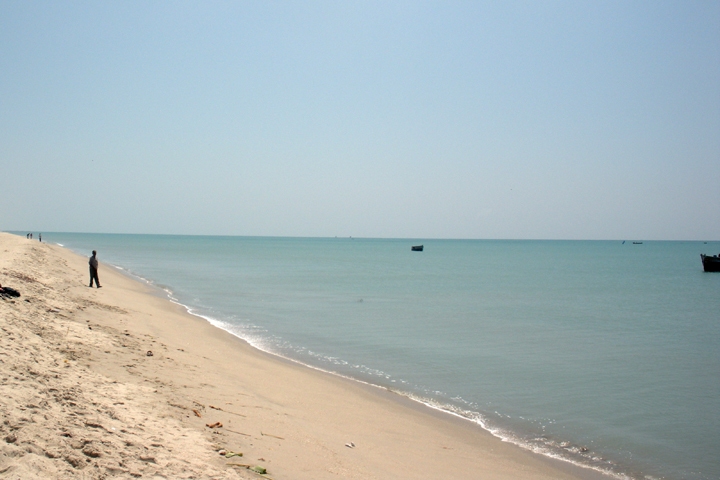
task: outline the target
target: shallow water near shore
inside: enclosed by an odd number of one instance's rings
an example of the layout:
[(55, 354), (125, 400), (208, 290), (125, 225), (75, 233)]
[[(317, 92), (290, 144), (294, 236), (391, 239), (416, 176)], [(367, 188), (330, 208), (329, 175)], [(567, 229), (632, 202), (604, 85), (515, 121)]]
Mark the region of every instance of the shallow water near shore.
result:
[[(699, 253), (720, 253), (720, 242), (692, 242), (546, 241), (328, 239), (43, 233), (43, 241), (61, 244), (85, 256), (97, 249), (102, 270), (112, 264), (167, 290), (172, 298), (214, 323), (263, 349), (321, 369), (391, 389), (477, 422), (500, 437), (549, 455), (629, 478), (718, 479), (720, 473), (720, 337), (720, 274), (703, 273)], [(424, 243), (424, 252), (410, 252), (410, 245)]]

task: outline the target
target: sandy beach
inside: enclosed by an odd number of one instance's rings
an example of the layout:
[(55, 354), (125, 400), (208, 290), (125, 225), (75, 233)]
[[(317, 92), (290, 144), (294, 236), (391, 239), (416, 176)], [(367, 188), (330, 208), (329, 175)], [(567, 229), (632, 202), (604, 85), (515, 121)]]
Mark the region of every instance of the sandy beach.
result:
[(166, 299), (159, 291), (104, 264), (99, 251), (101, 289), (88, 288), (88, 259), (58, 246), (0, 232), (0, 284), (19, 290), (19, 298), (0, 297), (0, 412), (0, 478), (262, 478), (285, 479), (551, 479), (606, 478), (594, 472), (541, 456), (497, 439), (474, 424), (431, 409), (393, 393), (319, 371), (261, 352)]

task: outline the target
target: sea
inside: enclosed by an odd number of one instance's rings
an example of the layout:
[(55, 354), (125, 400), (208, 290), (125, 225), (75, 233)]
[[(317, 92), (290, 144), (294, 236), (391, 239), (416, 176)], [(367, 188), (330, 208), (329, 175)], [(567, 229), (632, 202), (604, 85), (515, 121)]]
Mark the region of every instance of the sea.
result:
[[(533, 451), (605, 473), (614, 478), (645, 479), (720, 479), (720, 273), (703, 273), (699, 254), (720, 254), (719, 241), (560, 241), (246, 237), (100, 234), (43, 232), (43, 241), (59, 244), (86, 256), (97, 249), (101, 270), (115, 267), (154, 286), (198, 316), (261, 349), (315, 368), (384, 388), (475, 424), (500, 438)], [(411, 245), (425, 245), (422, 252), (411, 251)]]

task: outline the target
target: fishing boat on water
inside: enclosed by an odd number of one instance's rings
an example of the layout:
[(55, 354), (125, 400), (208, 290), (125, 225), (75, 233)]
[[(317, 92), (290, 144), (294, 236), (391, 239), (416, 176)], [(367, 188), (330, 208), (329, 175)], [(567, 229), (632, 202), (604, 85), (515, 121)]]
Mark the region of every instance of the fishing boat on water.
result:
[(411, 251), (418, 251), (422, 252), (424, 248), (424, 246), (423, 245), (419, 245), (417, 246), (413, 246), (411, 247)]
[(720, 272), (720, 255), (714, 255), (712, 256), (701, 254), (701, 258), (703, 266), (705, 272)]

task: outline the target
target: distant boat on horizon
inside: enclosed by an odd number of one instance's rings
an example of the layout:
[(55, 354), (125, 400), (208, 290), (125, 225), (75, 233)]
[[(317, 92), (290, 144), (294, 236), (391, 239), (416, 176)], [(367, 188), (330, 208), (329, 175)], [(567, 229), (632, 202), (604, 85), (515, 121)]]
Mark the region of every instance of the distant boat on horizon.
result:
[(424, 248), (424, 245), (420, 245), (416, 246), (412, 246), (411, 248), (411, 251), (418, 251), (422, 252)]
[(635, 245), (639, 245), (644, 243), (643, 242), (639, 242), (633, 241), (634, 246)]

